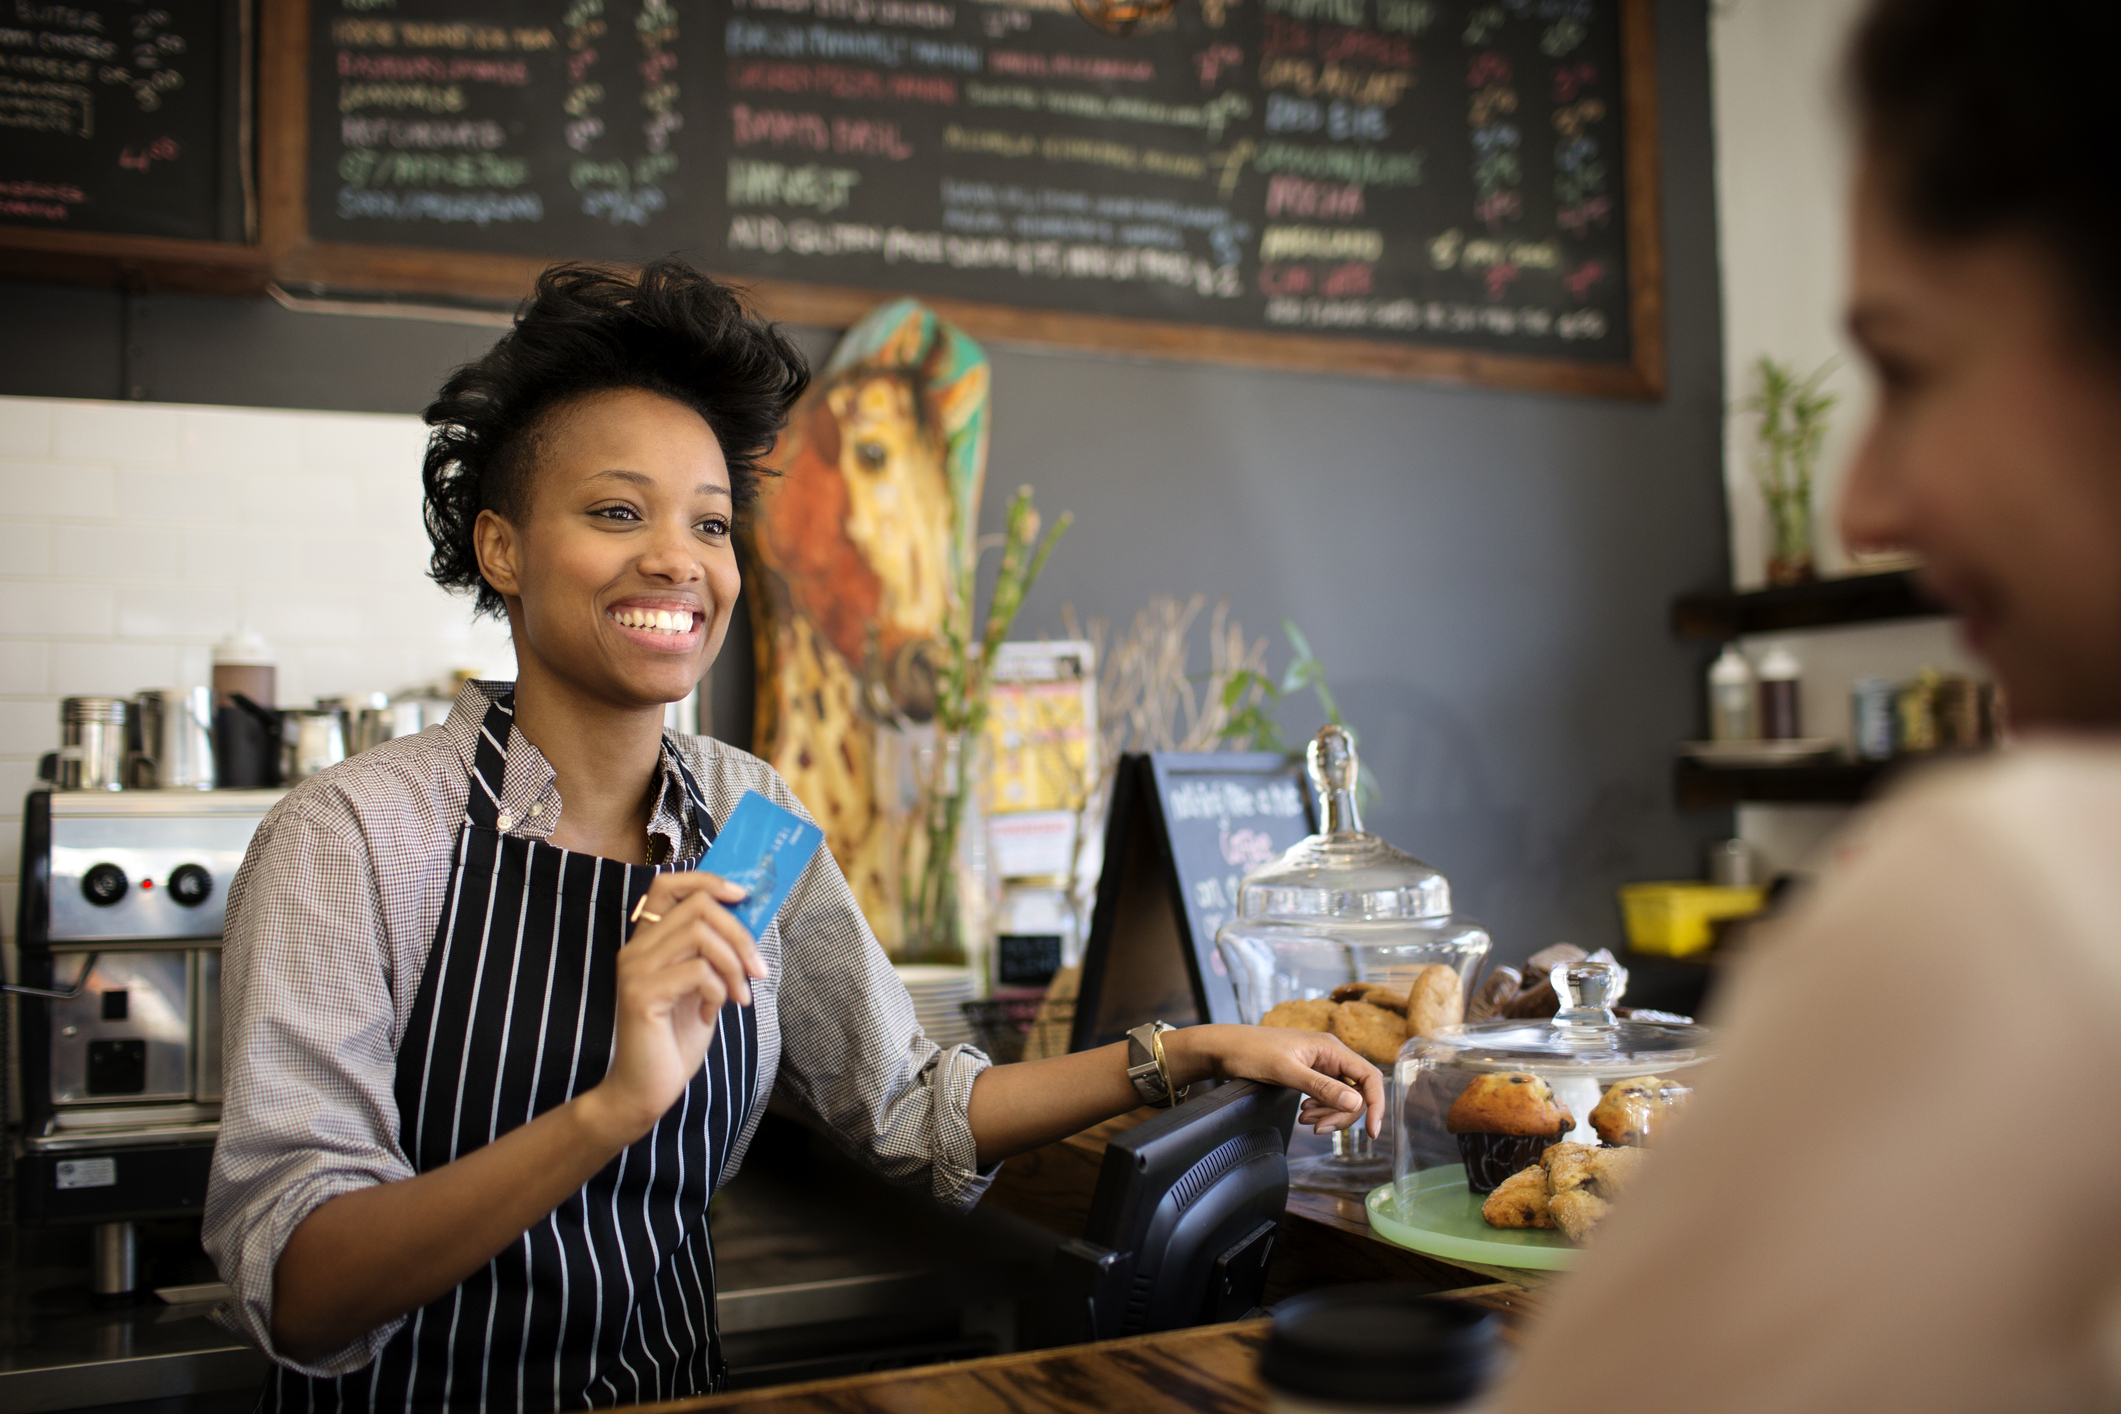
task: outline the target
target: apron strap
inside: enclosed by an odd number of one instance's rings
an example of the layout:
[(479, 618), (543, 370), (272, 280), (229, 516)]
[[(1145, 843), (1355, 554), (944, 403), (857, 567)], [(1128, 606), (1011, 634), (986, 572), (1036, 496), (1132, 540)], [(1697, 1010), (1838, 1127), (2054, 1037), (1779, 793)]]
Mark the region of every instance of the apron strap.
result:
[(671, 734), (666, 732), (664, 736), (664, 753), (676, 769), (683, 783), (696, 822), (706, 844), (711, 845), (718, 834), (717, 826), (705, 802), (704, 793), (677, 748)]
[(512, 695), (490, 701), (476, 740), (470, 790), (467, 801), (467, 816), (471, 823), (482, 828), (496, 829), (505, 775), (508, 740), (513, 727), (512, 699)]

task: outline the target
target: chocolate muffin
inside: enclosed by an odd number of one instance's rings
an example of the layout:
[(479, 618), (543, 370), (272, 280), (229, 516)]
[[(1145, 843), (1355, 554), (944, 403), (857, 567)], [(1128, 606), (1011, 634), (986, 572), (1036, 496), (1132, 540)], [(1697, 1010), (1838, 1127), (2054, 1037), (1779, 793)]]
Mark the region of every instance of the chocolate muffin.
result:
[(1572, 1113), (1559, 1102), (1550, 1085), (1539, 1077), (1527, 1073), (1507, 1072), (1479, 1076), (1459, 1095), (1446, 1116), (1445, 1130), (1456, 1137), (1466, 1170), (1468, 1186), (1476, 1193), (1488, 1194), (1513, 1175), (1538, 1161), (1542, 1151), (1562, 1138), (1577, 1123)]

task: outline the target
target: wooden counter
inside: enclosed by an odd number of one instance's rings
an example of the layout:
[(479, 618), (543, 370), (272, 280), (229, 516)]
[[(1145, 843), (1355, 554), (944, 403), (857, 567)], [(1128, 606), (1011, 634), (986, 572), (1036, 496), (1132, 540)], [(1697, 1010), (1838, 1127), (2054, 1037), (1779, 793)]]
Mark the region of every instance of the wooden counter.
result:
[[(791, 1384), (643, 1407), (643, 1411), (727, 1410), (766, 1414), (1071, 1414), (1124, 1410), (1134, 1414), (1261, 1414), (1267, 1401), (1256, 1370), (1269, 1321), (1253, 1320), (931, 1366)], [(1267, 1302), (1319, 1287), (1357, 1281), (1412, 1281), (1453, 1300), (1472, 1302), (1504, 1314), (1508, 1338), (1541, 1304), (1540, 1273), (1471, 1268), (1426, 1257), (1372, 1236), (1362, 1204), (1353, 1198), (1300, 1191), (1291, 1193), (1287, 1222), (1269, 1270)], [(999, 1208), (1067, 1236), (1084, 1231), (1107, 1138), (1159, 1112), (1142, 1110), (1007, 1162), (981, 1206)]]
[[(642, 1407), (644, 1414), (669, 1414), (689, 1410), (743, 1411), (747, 1414), (1024, 1414), (1099, 1414), (1118, 1409), (1134, 1414), (1262, 1414), (1267, 1400), (1257, 1374), (1258, 1359), (1270, 1322), (1262, 1319), (1126, 1338), (1107, 1342), (996, 1356), (962, 1363), (804, 1383)], [(1504, 1313), (1506, 1335), (1515, 1340), (1516, 1322), (1537, 1305), (1537, 1297), (1512, 1283), (1497, 1283), (1445, 1293), (1451, 1299), (1469, 1300)]]

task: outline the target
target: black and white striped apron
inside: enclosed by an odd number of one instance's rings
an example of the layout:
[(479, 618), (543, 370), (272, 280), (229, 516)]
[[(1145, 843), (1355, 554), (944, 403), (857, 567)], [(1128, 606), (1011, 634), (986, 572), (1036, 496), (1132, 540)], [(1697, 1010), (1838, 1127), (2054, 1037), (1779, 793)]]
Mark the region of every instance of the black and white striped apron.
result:
[[(708, 1206), (716, 1181), (752, 1109), (758, 1051), (756, 1015), (726, 1003), (702, 1068), (658, 1126), (450, 1294), (413, 1314), (368, 1367), (333, 1380), (278, 1369), (263, 1393), (262, 1410), (555, 1410), (605, 1407), (708, 1393), (722, 1384)], [(628, 915), (661, 868), (630, 865), (502, 834), (497, 825), (513, 700), (493, 702), (484, 720), (451, 883), (397, 1062), (396, 1088), (401, 1144), (417, 1172), (437, 1169), (598, 1084), (607, 1070), (614, 1038), (616, 955), (629, 932)], [(709, 840), (716, 830), (695, 779), (677, 762), (695, 819)]]

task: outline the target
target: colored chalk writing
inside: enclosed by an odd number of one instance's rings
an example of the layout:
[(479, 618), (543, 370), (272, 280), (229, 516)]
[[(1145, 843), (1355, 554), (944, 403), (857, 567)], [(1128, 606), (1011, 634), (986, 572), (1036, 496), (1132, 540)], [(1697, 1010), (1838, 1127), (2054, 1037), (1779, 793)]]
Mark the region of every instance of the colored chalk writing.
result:
[(233, 0), (155, 0), (151, 3), (49, 3), (15, 0), (0, 12), (0, 225), (212, 239), (243, 239), (244, 218), (238, 127), (228, 120), (244, 78)]
[[(315, 239), (550, 257), (637, 259), (675, 249), (724, 274), (1259, 332), (1383, 340), (1624, 366), (1632, 359), (1620, 0), (1218, 0), (1178, 7), (1167, 25), (1118, 39), (1086, 25), (1063, 0), (739, 0), (693, 8), (668, 0), (522, 0), (497, 20), (461, 0), (313, 0), (308, 211)], [(189, 158), (135, 140), (125, 158), (151, 174)], [(67, 211), (64, 194), (0, 187), (0, 202)], [(65, 86), (63, 72), (6, 68), (10, 80)], [(0, 52), (57, 64), (65, 50), (8, 50)], [(71, 121), (54, 94), (41, 121)]]

